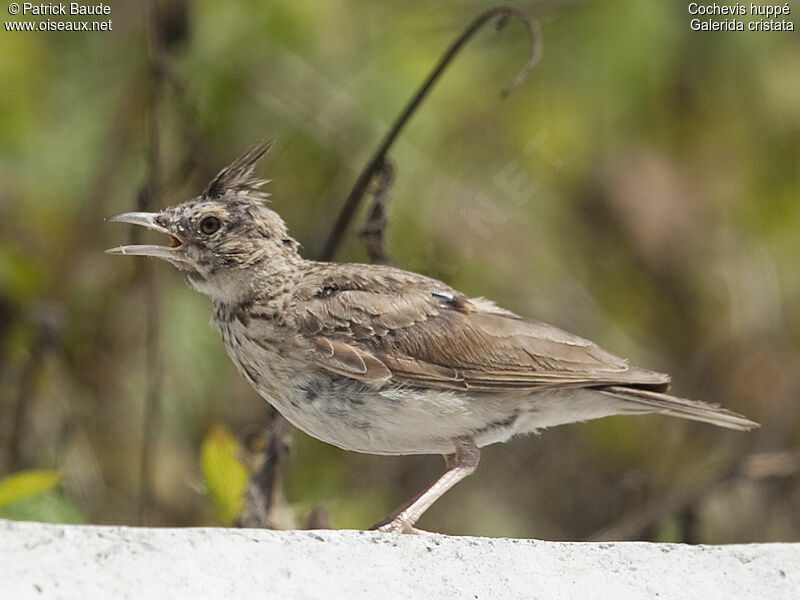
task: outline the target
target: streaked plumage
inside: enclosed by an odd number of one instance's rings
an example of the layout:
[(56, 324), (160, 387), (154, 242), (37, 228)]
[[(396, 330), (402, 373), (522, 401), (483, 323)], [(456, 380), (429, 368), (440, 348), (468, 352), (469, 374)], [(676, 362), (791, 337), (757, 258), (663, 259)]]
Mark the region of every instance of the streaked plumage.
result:
[(212, 299), (215, 323), (236, 366), (260, 394), (297, 427), (318, 438), (345, 449), (377, 454), (452, 453), (451, 468), (421, 499), (383, 524), (386, 531), (406, 530), (437, 497), (476, 466), (479, 447), (552, 426), (618, 414), (662, 413), (744, 431), (757, 424), (714, 405), (669, 396), (669, 376), (633, 366), (589, 341), (541, 322), (524, 319), (480, 298), (470, 299), (438, 280), (388, 266), (315, 262), (302, 259), (281, 218), (263, 204), (262, 180), (252, 179), (253, 167), (270, 145), (258, 144), (221, 172), (198, 198), (158, 214), (130, 213), (113, 219), (144, 225), (171, 235), (173, 247), (149, 246), (119, 247), (108, 252), (119, 254), (139, 254), (162, 257), (186, 272), (189, 283)]

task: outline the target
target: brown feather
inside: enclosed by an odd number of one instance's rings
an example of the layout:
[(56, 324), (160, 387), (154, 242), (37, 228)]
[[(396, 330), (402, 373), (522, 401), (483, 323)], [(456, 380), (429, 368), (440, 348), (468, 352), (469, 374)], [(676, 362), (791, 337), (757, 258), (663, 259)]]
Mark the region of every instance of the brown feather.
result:
[(648, 412), (657, 412), (668, 415), (712, 424), (718, 426), (738, 430), (749, 430), (760, 426), (756, 423), (739, 414), (726, 410), (714, 404), (681, 398), (667, 394), (644, 390), (613, 386), (603, 389), (602, 393), (640, 405), (646, 408)]
[(391, 378), (391, 373), (384, 364), (373, 356), (346, 343), (317, 336), (311, 340), (319, 351), (318, 356), (320, 366), (330, 371), (363, 381), (371, 383), (381, 383)]
[(273, 140), (258, 142), (243, 154), (235, 159), (231, 164), (219, 172), (215, 178), (209, 183), (203, 193), (203, 197), (207, 199), (220, 199), (228, 190), (238, 190), (256, 193), (255, 197), (262, 199), (267, 195), (257, 191), (259, 187), (269, 181), (262, 179), (253, 179), (252, 175), (259, 159), (273, 146)]
[[(483, 301), (472, 301), (438, 281), (419, 275), (383, 266), (355, 269), (350, 265), (315, 263), (298, 290), (296, 320), (300, 331), (306, 335), (334, 339), (357, 351), (359, 360), (368, 355), (385, 369), (392, 381), (423, 387), (460, 390), (469, 389), (492, 391), (597, 386), (617, 384), (641, 386), (664, 391), (670, 382), (667, 375), (629, 366), (625, 360), (605, 351), (589, 341), (544, 323), (523, 319), (511, 313), (496, 311)], [(320, 354), (321, 366), (341, 368), (342, 357), (332, 356)], [(353, 360), (351, 372), (361, 375), (358, 361)], [(388, 377), (378, 368), (382, 381)]]

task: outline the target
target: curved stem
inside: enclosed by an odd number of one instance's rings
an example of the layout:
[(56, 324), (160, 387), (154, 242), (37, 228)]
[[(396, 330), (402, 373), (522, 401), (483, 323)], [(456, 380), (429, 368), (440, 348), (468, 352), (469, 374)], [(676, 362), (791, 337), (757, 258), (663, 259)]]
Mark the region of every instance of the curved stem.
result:
[(489, 9), (473, 20), (442, 56), (434, 69), (406, 106), (396, 120), (372, 157), (357, 179), (338, 216), (319, 258), (325, 261), (333, 259), (340, 247), (342, 240), (371, 181), (381, 166), (387, 153), (403, 128), (427, 96), (434, 85), (463, 47), (492, 19), (499, 18), (498, 27), (504, 26), (507, 19), (513, 17), (524, 23), (530, 34), (530, 57), (522, 69), (509, 86), (501, 92), (501, 98), (505, 98), (513, 89), (522, 83), (538, 60), (541, 52), (540, 33), (539, 24), (524, 12), (513, 7), (498, 6)]

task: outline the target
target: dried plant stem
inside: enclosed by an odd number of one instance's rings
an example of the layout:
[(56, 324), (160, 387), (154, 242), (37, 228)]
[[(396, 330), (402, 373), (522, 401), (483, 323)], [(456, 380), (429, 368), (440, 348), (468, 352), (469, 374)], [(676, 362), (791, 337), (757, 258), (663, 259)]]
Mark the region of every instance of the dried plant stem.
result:
[(36, 328), (36, 335), (29, 359), (26, 363), (20, 377), (20, 381), (16, 396), (12, 404), (6, 441), (4, 472), (13, 472), (26, 467), (23, 455), (23, 438), (26, 427), (27, 416), (35, 399), (38, 377), (47, 354), (57, 349), (61, 344), (61, 335), (64, 323), (64, 315), (60, 305), (55, 303), (42, 303), (36, 307), (33, 317)]
[(359, 232), (359, 236), (363, 241), (369, 257), (372, 262), (383, 264), (393, 263), (385, 248), (385, 234), (388, 223), (387, 207), (392, 186), (395, 180), (395, 168), (389, 159), (385, 158), (382, 162), (376, 178), (376, 188), (373, 193), (374, 201), (368, 218), (363, 228)]
[(398, 117), (369, 161), (358, 177), (339, 214), (319, 258), (326, 261), (331, 260), (335, 257), (352, 220), (371, 182), (382, 166), (389, 150), (407, 123), (426, 98), (433, 87), (462, 48), (488, 23), (497, 18), (499, 27), (503, 26), (509, 18), (516, 18), (524, 24), (530, 33), (530, 57), (523, 68), (508, 87), (500, 95), (504, 97), (524, 80), (538, 60), (540, 53), (540, 26), (524, 12), (513, 7), (499, 6), (488, 9), (472, 21), (442, 56), (430, 75), (414, 95)]
[(252, 476), (245, 492), (243, 506), (237, 518), (237, 524), (242, 527), (269, 528), (275, 528), (274, 507), (283, 501), (280, 482), (281, 466), (288, 456), (291, 431), (289, 423), (274, 409), (270, 407), (271, 414), (270, 423), (264, 429), (262, 434), (265, 445), (260, 466)]
[[(149, 506), (152, 500), (153, 460), (160, 410), (163, 375), (163, 364), (160, 349), (160, 314), (161, 308), (158, 273), (150, 261), (142, 263), (147, 284), (146, 289), (145, 360), (146, 382), (145, 402), (140, 460), (140, 472), (138, 514), (140, 524), (147, 524)], [(148, 64), (150, 72), (150, 82), (147, 101), (147, 182), (139, 196), (139, 210), (148, 211), (160, 205), (162, 173), (160, 139), (160, 109), (164, 90), (165, 76), (163, 47), (158, 35), (159, 27), (156, 0), (148, 0), (144, 3), (148, 45)]]

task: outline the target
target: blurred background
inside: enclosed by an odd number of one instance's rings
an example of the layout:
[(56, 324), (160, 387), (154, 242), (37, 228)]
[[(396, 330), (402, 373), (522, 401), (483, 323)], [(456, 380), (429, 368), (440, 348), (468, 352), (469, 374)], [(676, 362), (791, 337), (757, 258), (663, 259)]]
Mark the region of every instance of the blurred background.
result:
[[(502, 101), (500, 95), (529, 58), (529, 37), (518, 21), (481, 31), (453, 64), (389, 153), (397, 172), (390, 199), (386, 251), (395, 264), (445, 280), (470, 295), (486, 295), (512, 311), (556, 324), (648, 368), (672, 373), (676, 394), (722, 404), (764, 424), (757, 432), (740, 433), (658, 416), (622, 417), (566, 426), (484, 449), (480, 469), (429, 510), (419, 526), (444, 533), (569, 540), (630, 539), (719, 543), (800, 540), (800, 39), (795, 32), (694, 32), (685, 1), (606, 0), (520, 3), (542, 23), (542, 59), (526, 81)], [(271, 178), (272, 203), (310, 257), (318, 256), (350, 188), (387, 129), (450, 43), (491, 3), (481, 1), (289, 0), (220, 3), (209, 0), (111, 2), (112, 32), (0, 32), (0, 517), (75, 522), (191, 526), (241, 523), (242, 493), (265, 448), (279, 458), (269, 521), (275, 527), (367, 528), (436, 477), (444, 466), (437, 456), (382, 457), (343, 452), (298, 432), (278, 434), (270, 408), (236, 372), (210, 322), (210, 306), (167, 264), (103, 255), (103, 249), (131, 241), (131, 227), (102, 223), (109, 214), (175, 204), (196, 195), (216, 172), (259, 138), (277, 140), (258, 173)], [(369, 260), (357, 234), (369, 207), (365, 201), (336, 259)]]

